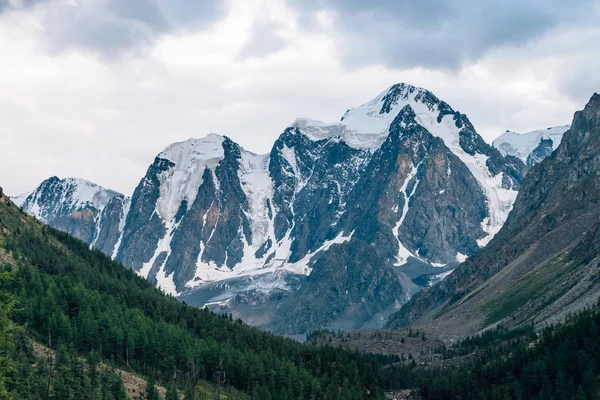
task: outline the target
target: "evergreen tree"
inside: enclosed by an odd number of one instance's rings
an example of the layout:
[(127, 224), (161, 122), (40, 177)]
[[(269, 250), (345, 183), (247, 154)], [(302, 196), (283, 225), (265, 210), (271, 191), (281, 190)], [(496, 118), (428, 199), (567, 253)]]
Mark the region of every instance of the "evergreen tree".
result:
[(184, 393), (184, 400), (195, 400), (195, 397), (193, 388), (191, 384), (187, 384)]
[(149, 379), (147, 380), (146, 385), (144, 400), (160, 400), (158, 391), (157, 390), (155, 385), (155, 381), (152, 375), (151, 375)]
[(116, 400), (127, 400), (126, 390), (123, 384), (122, 377), (117, 373), (113, 370), (107, 371), (105, 382), (105, 390), (103, 390), (104, 396), (105, 399)]
[(165, 400), (179, 400), (179, 394), (177, 389), (174, 384), (170, 384), (167, 388), (166, 397), (165, 395)]
[[(14, 363), (12, 359), (12, 353), (14, 350), (14, 328), (11, 322), (10, 318), (13, 312), (15, 304), (15, 297), (4, 292), (0, 292), (0, 399), (12, 399), (13, 397), (9, 388), (12, 383), (12, 379), (11, 374), (14, 370)], [(5, 285), (13, 281), (13, 276), (7, 272), (0, 272), (0, 284)]]

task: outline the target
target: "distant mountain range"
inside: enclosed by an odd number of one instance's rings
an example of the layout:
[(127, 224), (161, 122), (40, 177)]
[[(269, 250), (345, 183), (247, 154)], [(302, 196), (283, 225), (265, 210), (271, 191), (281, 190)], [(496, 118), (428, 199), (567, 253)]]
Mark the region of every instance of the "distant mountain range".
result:
[(510, 155), (520, 158), (530, 168), (539, 163), (550, 155), (558, 146), (561, 142), (563, 135), (570, 127), (568, 124), (564, 126), (551, 127), (544, 130), (537, 130), (521, 134), (509, 131), (507, 131), (493, 141), (493, 146), (499, 150), (504, 155)]
[(231, 312), (247, 321), (282, 333), (297, 334), (320, 327), (349, 329), (381, 326), (388, 316), (422, 289), (446, 277), (454, 268), (492, 240), (507, 219), (528, 169), (550, 153), (567, 127), (552, 128), (548, 132), (522, 135), (504, 134), (490, 146), (478, 134), (468, 118), (427, 90), (402, 83), (392, 86), (366, 104), (347, 111), (336, 124), (300, 118), (282, 132), (269, 154), (257, 155), (246, 150), (228, 138), (216, 134), (171, 145), (158, 154), (130, 198), (80, 179), (51, 177), (30, 193), (13, 198), (25, 211), (103, 251), (187, 303)]

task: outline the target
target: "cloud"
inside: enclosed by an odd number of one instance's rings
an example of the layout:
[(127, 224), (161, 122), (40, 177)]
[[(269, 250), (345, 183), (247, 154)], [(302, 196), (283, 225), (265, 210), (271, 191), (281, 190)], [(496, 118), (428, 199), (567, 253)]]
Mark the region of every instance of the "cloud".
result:
[[(483, 0), (475, 2), (468, 0), (426, 0), (420, 1), (374, 0), (370, 1), (354, 0), (288, 0), (289, 4), (300, 12), (302, 21), (312, 21), (308, 26), (315, 27), (314, 18), (320, 10), (328, 10), (334, 13), (339, 57), (344, 63), (353, 66), (361, 66), (379, 62), (391, 67), (410, 68), (414, 67), (456, 69), (476, 61), (493, 49), (505, 46), (518, 46), (539, 38), (558, 26), (584, 22), (584, 15), (595, 0), (578, 0), (567, 2), (540, 0)], [(586, 21), (593, 23), (593, 18)]]
[[(539, 20), (526, 14), (511, 21), (512, 11), (507, 8), (503, 17), (497, 5), (489, 5), (482, 21), (467, 20), (484, 12), (473, 3), (425, 0), (428, 8), (409, 2), (360, 1), (306, 0), (314, 10), (296, 0), (230, 0), (225, 11), (203, 0), (130, 0), (131, 4), (115, 0), (41, 0), (37, 2), (0, 3), (0, 46), (3, 56), (0, 68), (0, 183), (10, 195), (29, 190), (49, 176), (78, 176), (130, 194), (157, 153), (170, 143), (215, 132), (227, 135), (250, 151), (268, 153), (275, 138), (298, 116), (337, 122), (345, 110), (369, 101), (386, 87), (400, 81), (427, 88), (467, 116), (488, 142), (507, 129), (523, 132), (571, 122), (574, 111), (581, 108), (598, 87), (600, 29), (588, 23), (598, 16), (598, 9), (590, 8), (583, 17), (567, 11), (557, 23), (558, 6), (548, 1)], [(514, 36), (502, 36), (509, 26)], [(528, 0), (530, 13), (538, 13)], [(398, 37), (404, 30), (413, 36)], [(524, 30), (527, 22), (536, 28)]]
[(127, 52), (136, 52), (141, 48), (151, 44), (161, 35), (189, 29), (200, 29), (220, 19), (225, 13), (225, 2), (217, 0), (66, 0), (0, 0), (0, 14), (10, 12), (26, 12), (32, 9), (41, 15), (42, 32), (47, 48), (54, 52), (76, 49), (90, 50), (110, 58), (116, 58)]
[(554, 75), (559, 91), (574, 101), (584, 104), (594, 92), (600, 92), (600, 55), (596, 50), (600, 41), (600, 27), (587, 28), (589, 29), (565, 32), (552, 43), (547, 43), (548, 53), (551, 53), (551, 49), (562, 49), (558, 54), (554, 53), (556, 67), (554, 71)]
[(281, 33), (282, 25), (280, 22), (270, 19), (263, 19), (265, 18), (255, 21), (251, 28), (250, 35), (248, 39), (238, 53), (238, 58), (241, 60), (251, 58), (263, 57), (276, 52), (284, 48), (287, 43)]
[(44, 2), (46, 0), (0, 0), (0, 14), (10, 11), (25, 10), (30, 8), (34, 6), (38, 3)]

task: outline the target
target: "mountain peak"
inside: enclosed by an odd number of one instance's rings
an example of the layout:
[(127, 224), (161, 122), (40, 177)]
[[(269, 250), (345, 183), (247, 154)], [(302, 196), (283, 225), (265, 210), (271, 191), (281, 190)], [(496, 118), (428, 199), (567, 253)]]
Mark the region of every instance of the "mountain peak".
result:
[(120, 195), (118, 192), (105, 188), (87, 180), (81, 178), (71, 177), (61, 179), (56, 176), (52, 176), (44, 181), (24, 198), (25, 194), (16, 196), (13, 201), (38, 218), (43, 221), (48, 221), (55, 217), (61, 213), (70, 212), (87, 207), (92, 207), (97, 210), (102, 210), (113, 197)]
[(224, 144), (229, 138), (213, 133), (201, 138), (194, 138), (171, 144), (158, 154), (157, 159), (168, 160), (174, 165), (159, 176), (168, 184), (162, 185), (157, 208), (159, 215), (166, 221), (172, 221), (176, 215), (182, 200), (186, 200), (189, 205), (193, 204), (199, 187), (203, 181), (204, 171), (208, 169), (214, 170), (219, 163), (225, 156)]
[(199, 160), (222, 159), (224, 155), (222, 144), (227, 138), (215, 133), (211, 133), (202, 138), (191, 138), (187, 140), (173, 143), (166, 147), (162, 152), (158, 154), (158, 158), (165, 159), (177, 164), (185, 160)]
[(440, 100), (431, 92), (426, 89), (401, 82), (390, 87), (376, 98), (377, 100), (383, 94), (385, 95), (381, 98), (382, 106), (379, 112), (381, 114), (387, 114), (393, 112), (394, 106), (398, 104), (401, 99), (406, 101), (412, 98), (414, 102), (419, 102), (427, 105), (430, 110), (432, 109), (433, 105), (440, 103)]
[(586, 105), (583, 111), (583, 113), (587, 115), (589, 117), (600, 117), (600, 94), (596, 93), (594, 93), (587, 104)]
[(552, 140), (552, 144), (547, 144), (548, 148), (544, 154), (547, 156), (552, 151), (556, 149), (562, 141), (563, 135), (570, 127), (570, 125), (562, 125), (523, 133), (519, 133), (508, 130), (493, 141), (493, 147), (499, 150), (502, 155), (510, 155), (519, 158), (530, 167), (541, 159), (546, 157), (534, 157), (536, 160), (529, 160), (531, 154), (540, 148), (546, 148), (544, 141)]
[[(306, 118), (298, 118), (291, 126), (297, 128), (304, 134), (315, 141), (337, 137), (343, 140), (351, 147), (364, 150), (376, 151), (388, 136), (390, 125), (406, 105), (410, 105), (415, 113), (419, 123), (435, 135), (440, 129), (428, 129), (441, 124), (444, 116), (457, 114), (447, 103), (442, 101), (431, 92), (426, 89), (403, 83), (397, 83), (387, 88), (370, 101), (360, 106), (347, 110), (338, 123), (327, 123)], [(442, 124), (447, 125), (454, 125), (457, 132), (463, 122), (462, 117)]]

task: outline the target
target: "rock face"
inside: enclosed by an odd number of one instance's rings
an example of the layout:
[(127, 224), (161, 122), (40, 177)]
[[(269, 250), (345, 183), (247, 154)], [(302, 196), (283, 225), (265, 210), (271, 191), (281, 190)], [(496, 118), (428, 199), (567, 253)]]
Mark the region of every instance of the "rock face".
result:
[(564, 126), (551, 127), (544, 130), (538, 130), (521, 134), (509, 131), (507, 131), (493, 141), (493, 146), (496, 148), (505, 156), (510, 155), (521, 159), (530, 168), (539, 163), (546, 158), (558, 147), (561, 142), (563, 135), (570, 127), (568, 124)]
[(552, 154), (530, 171), (523, 183), (513, 210), (503, 228), (487, 247), (461, 265), (441, 283), (414, 296), (388, 323), (388, 327), (402, 327), (417, 323), (421, 323), (446, 334), (470, 334), (500, 321), (509, 326), (532, 321), (538, 323), (557, 321), (571, 311), (575, 311), (595, 302), (600, 294), (600, 285), (596, 277), (600, 261), (600, 234), (600, 95), (595, 94), (583, 110), (576, 113), (571, 128), (565, 133), (561, 144)]
[(339, 122), (331, 124), (299, 118), (280, 135), (269, 154), (256, 156), (227, 138), (215, 134), (171, 145), (159, 153), (130, 199), (115, 195), (101, 210), (98, 233), (83, 239), (152, 280), (164, 290), (193, 305), (213, 304), (282, 333), (299, 333), (322, 326), (350, 328), (380, 325), (387, 315), (410, 298), (415, 292), (448, 274), (454, 266), (486, 245), (504, 224), (527, 169), (519, 158), (504, 155), (483, 141), (465, 115), (458, 112), (427, 90), (397, 83), (363, 106), (347, 111)]

